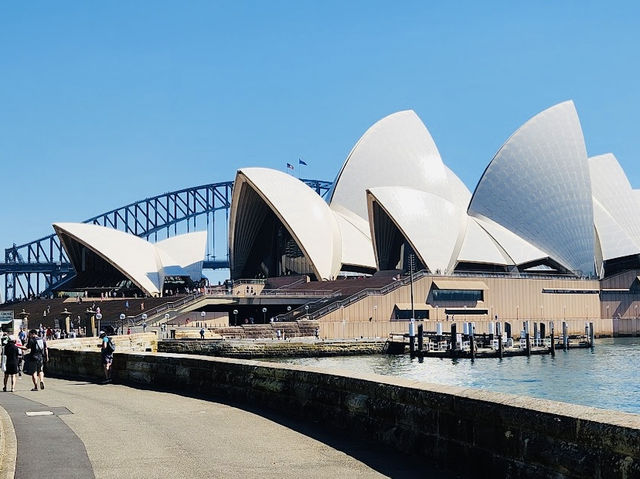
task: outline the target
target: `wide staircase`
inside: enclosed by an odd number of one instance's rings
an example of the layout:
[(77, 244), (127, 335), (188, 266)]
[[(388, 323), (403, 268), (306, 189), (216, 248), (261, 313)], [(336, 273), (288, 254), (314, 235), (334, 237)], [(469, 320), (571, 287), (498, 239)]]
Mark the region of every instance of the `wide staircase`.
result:
[(304, 319), (317, 319), (322, 311), (332, 311), (339, 307), (346, 302), (350, 302), (372, 292), (382, 292), (393, 289), (409, 282), (408, 276), (401, 276), (400, 271), (392, 270), (379, 272), (371, 276), (356, 277), (331, 281), (322, 281), (303, 283), (292, 283), (290, 287), (285, 286), (280, 289), (299, 292), (310, 291), (325, 291), (333, 294), (328, 294), (323, 297), (299, 307), (289, 312), (276, 317), (276, 321), (294, 321)]
[(78, 316), (84, 321), (87, 309), (95, 310), (100, 308), (104, 324), (117, 324), (121, 313), (128, 317), (134, 316), (147, 311), (154, 310), (160, 306), (181, 297), (179, 295), (161, 298), (134, 298), (125, 298), (121, 297), (104, 299), (96, 298), (83, 298), (80, 303), (77, 298), (36, 299), (0, 305), (0, 310), (14, 310), (14, 317), (19, 318), (22, 311), (29, 313), (28, 320), (29, 327), (37, 327), (41, 324), (45, 327), (51, 328), (55, 327), (55, 319), (60, 320), (59, 324), (63, 324), (62, 321), (67, 313), (62, 313), (66, 310), (70, 314), (72, 322), (76, 323)]

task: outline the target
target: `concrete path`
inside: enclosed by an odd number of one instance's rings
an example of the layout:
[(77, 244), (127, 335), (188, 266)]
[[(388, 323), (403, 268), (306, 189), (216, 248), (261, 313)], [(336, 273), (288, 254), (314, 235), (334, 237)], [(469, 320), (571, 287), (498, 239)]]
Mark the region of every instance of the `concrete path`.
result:
[[(35, 392), (27, 390), (32, 386), (22, 377), (15, 393), (0, 392), (0, 405), (9, 412), (15, 428), (18, 445), (16, 478), (62, 477), (103, 478), (163, 478), (167, 477), (210, 478), (315, 478), (338, 477), (361, 478), (392, 477), (450, 477), (425, 465), (409, 461), (404, 457), (372, 444), (329, 433), (321, 428), (260, 411), (260, 415), (222, 403), (169, 393), (138, 389), (120, 385), (101, 385), (80, 381), (48, 379), (46, 389)], [(53, 416), (26, 416), (25, 411), (53, 411)]]

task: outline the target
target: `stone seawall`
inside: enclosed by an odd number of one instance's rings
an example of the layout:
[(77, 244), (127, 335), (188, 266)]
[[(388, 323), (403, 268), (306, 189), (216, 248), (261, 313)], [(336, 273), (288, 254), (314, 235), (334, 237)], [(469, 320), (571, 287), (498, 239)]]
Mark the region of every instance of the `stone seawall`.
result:
[[(152, 352), (157, 351), (158, 340), (156, 334), (152, 332), (150, 333), (141, 333), (126, 335), (115, 335), (111, 336), (118, 352), (133, 352), (131, 351), (142, 352), (147, 351)], [(94, 349), (98, 352), (102, 341), (97, 337), (84, 337), (80, 338), (73, 338), (47, 341), (49, 348), (63, 349), (80, 350), (90, 350)]]
[(321, 341), (253, 341), (231, 340), (206, 340), (167, 340), (158, 342), (158, 352), (186, 354), (195, 354), (222, 357), (227, 357), (247, 359), (285, 357), (321, 357), (378, 354), (383, 353), (386, 341), (382, 340)]
[[(203, 395), (264, 407), (324, 424), (339, 434), (355, 434), (436, 463), (451, 470), (473, 475), (517, 478), (550, 477), (582, 477), (623, 478), (640, 477), (640, 415), (629, 414), (518, 396), (432, 384), (374, 375), (351, 375), (325, 372), (315, 368), (265, 363), (255, 361), (162, 353), (122, 353), (115, 355), (113, 368), (116, 381)], [(100, 352), (52, 348), (47, 372), (64, 377), (101, 378)]]

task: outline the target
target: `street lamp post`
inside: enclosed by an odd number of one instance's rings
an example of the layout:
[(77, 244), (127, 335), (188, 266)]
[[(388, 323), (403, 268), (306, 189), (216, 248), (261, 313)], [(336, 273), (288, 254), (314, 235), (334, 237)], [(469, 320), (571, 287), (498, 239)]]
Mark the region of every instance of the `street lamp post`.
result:
[(234, 326), (237, 326), (237, 319), (238, 311), (239, 310), (235, 309), (231, 312), (233, 312), (234, 318)]
[(304, 306), (306, 316), (308, 321), (309, 318), (308, 311), (309, 310), (309, 306), (307, 305)]
[(410, 253), (408, 259), (409, 257), (410, 277), (410, 289), (411, 309), (412, 314), (410, 319), (414, 320), (415, 318), (414, 302), (413, 279), (413, 274), (414, 254)]
[(124, 322), (125, 318), (126, 320), (126, 315), (123, 313), (121, 313), (119, 317), (120, 321), (121, 321), (120, 326), (121, 333), (120, 331), (120, 333), (121, 335), (125, 333), (123, 332)]
[(263, 318), (263, 323), (266, 324), (266, 316), (267, 308), (265, 307), (262, 308)]

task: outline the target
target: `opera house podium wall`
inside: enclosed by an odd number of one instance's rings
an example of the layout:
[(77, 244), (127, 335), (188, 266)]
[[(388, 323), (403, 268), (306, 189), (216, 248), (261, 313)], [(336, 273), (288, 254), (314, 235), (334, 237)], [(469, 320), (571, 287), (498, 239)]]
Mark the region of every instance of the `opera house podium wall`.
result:
[[(488, 333), (488, 322), (496, 320), (510, 323), (515, 336), (522, 328), (522, 321), (543, 322), (549, 328), (553, 320), (557, 335), (561, 330), (563, 321), (567, 323), (570, 334), (584, 334), (585, 322), (593, 322), (596, 335), (609, 336), (614, 332), (612, 315), (607, 316), (606, 312), (620, 314), (620, 318), (631, 318), (635, 312), (635, 306), (640, 304), (640, 294), (617, 293), (625, 297), (625, 301), (613, 301), (601, 302), (600, 282), (595, 280), (552, 278), (481, 276), (453, 276), (427, 275), (416, 280), (413, 285), (414, 311), (417, 318), (425, 318), (425, 330), (435, 330), (437, 322), (441, 322), (446, 333), (452, 323), (470, 322), (475, 322), (477, 334)], [(372, 290), (359, 300), (336, 308), (318, 318), (321, 338), (385, 337), (390, 333), (407, 333), (411, 304), (411, 286), (406, 284), (387, 294), (378, 294)]]

